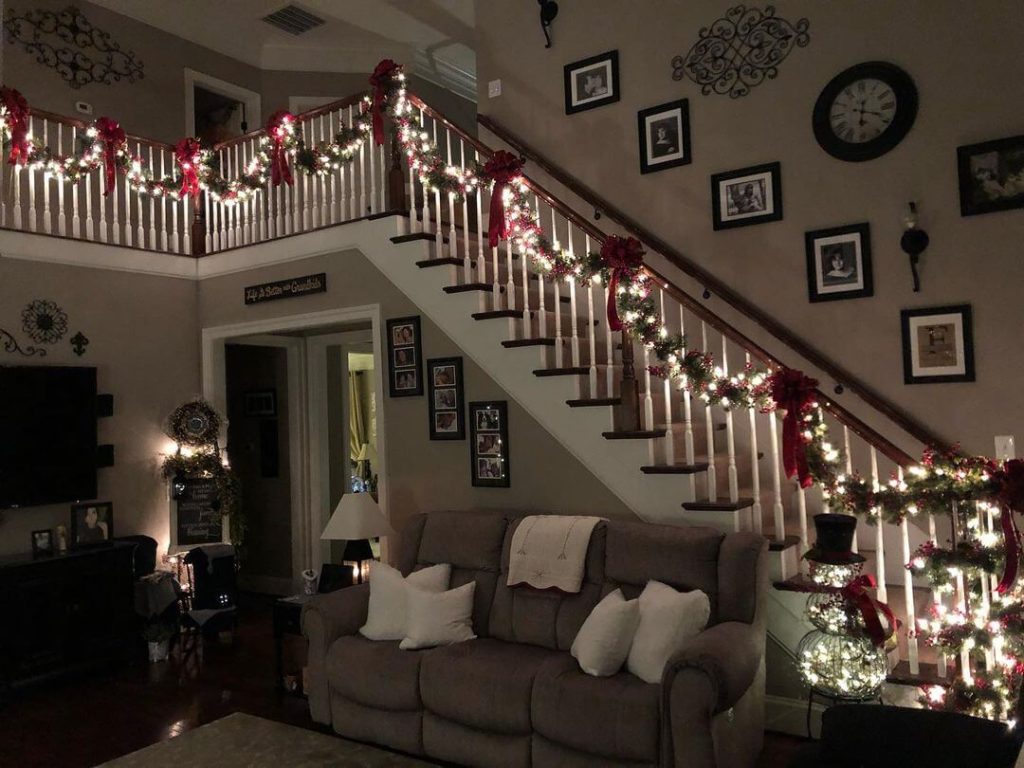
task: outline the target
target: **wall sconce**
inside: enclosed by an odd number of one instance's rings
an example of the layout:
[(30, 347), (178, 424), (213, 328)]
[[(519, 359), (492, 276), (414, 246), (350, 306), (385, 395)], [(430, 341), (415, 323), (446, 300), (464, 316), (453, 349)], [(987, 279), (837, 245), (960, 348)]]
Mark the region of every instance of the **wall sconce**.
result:
[(920, 282), (917, 268), (920, 256), (928, 246), (930, 239), (927, 233), (918, 227), (918, 215), (916, 205), (912, 200), (909, 204), (909, 212), (905, 220), (906, 229), (901, 238), (900, 244), (902, 249), (910, 258), (910, 262), (913, 279), (913, 292), (920, 292)]
[(558, 4), (552, 0), (537, 0), (540, 7), (540, 21), (546, 40), (545, 48), (550, 48), (552, 44), (550, 33), (550, 26), (552, 22), (558, 14)]

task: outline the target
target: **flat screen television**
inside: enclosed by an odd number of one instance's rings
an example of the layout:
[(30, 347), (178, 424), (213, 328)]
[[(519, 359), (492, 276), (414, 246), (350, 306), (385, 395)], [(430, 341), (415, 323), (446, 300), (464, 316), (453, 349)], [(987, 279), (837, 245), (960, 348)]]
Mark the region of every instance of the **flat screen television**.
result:
[(20, 507), (94, 499), (97, 494), (97, 388), (95, 368), (43, 366), (0, 367), (0, 508)]

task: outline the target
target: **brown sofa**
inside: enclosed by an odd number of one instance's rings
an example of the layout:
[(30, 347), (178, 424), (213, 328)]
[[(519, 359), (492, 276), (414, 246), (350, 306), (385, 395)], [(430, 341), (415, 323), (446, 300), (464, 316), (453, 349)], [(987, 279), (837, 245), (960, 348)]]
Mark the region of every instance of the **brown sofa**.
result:
[[(309, 642), (309, 700), (312, 717), (343, 736), (449, 762), (474, 766), (597, 768), (655, 766), (686, 768), (754, 765), (762, 745), (767, 560), (765, 539), (751, 534), (723, 534), (710, 528), (679, 528), (613, 520), (596, 527), (588, 551), (584, 583), (580, 594), (566, 595), (507, 587), (508, 552), (518, 518), (499, 513), (439, 512), (414, 517), (400, 537), (392, 560), (403, 573), (440, 562), (452, 564), (451, 588), (476, 580), (473, 624), (478, 640), (422, 651), (400, 651), (397, 642), (369, 641), (357, 633), (367, 616), (368, 584), (314, 598), (303, 610), (302, 625)], [(709, 595), (712, 609), (710, 625), (667, 665), (661, 684), (647, 684), (625, 671), (600, 679), (583, 674), (567, 649), (596, 602), (617, 586), (633, 599), (652, 578), (682, 590), (699, 588)]]

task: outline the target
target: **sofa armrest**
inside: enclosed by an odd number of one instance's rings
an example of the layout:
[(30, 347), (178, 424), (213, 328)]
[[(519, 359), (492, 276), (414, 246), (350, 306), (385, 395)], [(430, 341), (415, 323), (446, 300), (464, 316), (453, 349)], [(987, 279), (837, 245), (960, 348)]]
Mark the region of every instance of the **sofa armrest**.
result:
[[(662, 682), (666, 694), (674, 688), (694, 687), (695, 695), (699, 690), (710, 691), (709, 705), (712, 715), (729, 709), (741, 698), (754, 681), (763, 655), (764, 639), (758, 638), (756, 629), (753, 625), (741, 622), (723, 622), (705, 630), (692, 640), (666, 665)], [(700, 681), (703, 685), (695, 686), (695, 681)], [(704, 688), (705, 681), (710, 687)]]
[(315, 597), (304, 606), (301, 615), (301, 624), (304, 636), (308, 639), (308, 697), (311, 716), (315, 722), (331, 725), (330, 701), (326, 667), (327, 654), (334, 641), (340, 637), (354, 634), (366, 623), (369, 598), (369, 584), (358, 585)]

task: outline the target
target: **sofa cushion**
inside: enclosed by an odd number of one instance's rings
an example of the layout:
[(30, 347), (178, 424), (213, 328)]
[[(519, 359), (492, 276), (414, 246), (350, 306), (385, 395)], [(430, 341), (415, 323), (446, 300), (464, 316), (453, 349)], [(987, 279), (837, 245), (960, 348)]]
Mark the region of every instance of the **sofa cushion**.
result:
[(659, 751), (660, 686), (645, 683), (629, 673), (620, 673), (610, 677), (598, 678), (583, 673), (567, 653), (548, 659), (538, 672), (534, 684), (532, 700), (532, 721), (535, 731), (549, 740), (573, 749), (625, 761), (657, 762)]
[(542, 664), (556, 653), (537, 647), (483, 638), (450, 646), (434, 649), (424, 654), (420, 674), (420, 688), (424, 707), (435, 714), (452, 721), (491, 732), (507, 734), (529, 734), (531, 730), (530, 709), (534, 678)]
[(371, 641), (357, 634), (338, 638), (328, 651), (326, 665), (328, 680), (333, 691), (359, 704), (390, 711), (415, 711), (421, 708), (419, 684), (420, 667), (424, 652), (399, 650), (399, 643), (395, 641)]

